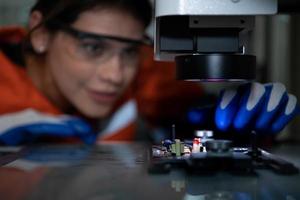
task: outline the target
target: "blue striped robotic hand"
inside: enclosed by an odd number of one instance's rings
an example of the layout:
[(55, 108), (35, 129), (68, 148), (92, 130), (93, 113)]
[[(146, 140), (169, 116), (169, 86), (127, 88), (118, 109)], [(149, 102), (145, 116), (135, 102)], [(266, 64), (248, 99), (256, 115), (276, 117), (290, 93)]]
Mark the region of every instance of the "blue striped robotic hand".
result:
[(34, 142), (38, 139), (45, 136), (49, 137), (65, 138), (72, 137), (76, 137), (82, 140), (85, 144), (91, 144), (95, 142), (96, 136), (93, 132), (91, 127), (84, 121), (76, 117), (64, 115), (56, 116), (41, 113), (32, 109), (27, 109), (19, 112), (7, 114), (0, 116), (0, 143), (4, 145), (20, 145)]
[(227, 131), (232, 128), (238, 131), (250, 130), (254, 130), (260, 133), (274, 134), (279, 132), (294, 118), (300, 113), (300, 109), (297, 103), (297, 99), (294, 95), (288, 94), (284, 85), (280, 83), (276, 83), (262, 84), (254, 82), (255, 83), (249, 83), (242, 85), (236, 90), (223, 90), (220, 95), (219, 98), (215, 113), (215, 121), (216, 127), (222, 131)]

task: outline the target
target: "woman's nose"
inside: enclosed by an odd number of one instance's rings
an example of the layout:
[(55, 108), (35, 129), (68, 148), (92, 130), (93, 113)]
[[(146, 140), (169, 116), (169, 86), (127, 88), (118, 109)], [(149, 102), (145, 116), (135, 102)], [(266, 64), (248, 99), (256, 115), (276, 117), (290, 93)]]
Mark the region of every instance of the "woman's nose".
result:
[(105, 62), (101, 64), (103, 66), (99, 66), (98, 69), (98, 76), (100, 76), (102, 80), (105, 80), (115, 85), (120, 85), (123, 83), (124, 79), (123, 65), (121, 56), (117, 54), (110, 56), (112, 57)]

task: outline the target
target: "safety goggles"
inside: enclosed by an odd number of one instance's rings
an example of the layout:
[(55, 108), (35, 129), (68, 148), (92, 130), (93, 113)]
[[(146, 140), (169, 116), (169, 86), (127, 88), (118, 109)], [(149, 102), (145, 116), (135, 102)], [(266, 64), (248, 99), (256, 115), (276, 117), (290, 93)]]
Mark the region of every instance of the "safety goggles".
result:
[(75, 47), (71, 48), (70, 52), (74, 57), (79, 59), (83, 59), (90, 62), (94, 62), (96, 64), (100, 64), (106, 61), (115, 55), (120, 56), (124, 64), (128, 65), (135, 64), (139, 56), (140, 50), (141, 45), (149, 45), (152, 43), (150, 39), (146, 37), (142, 38), (141, 40), (137, 40), (128, 38), (112, 36), (110, 35), (98, 34), (82, 31), (67, 25), (60, 23), (55, 23), (56, 29), (64, 32), (76, 39), (76, 43)]

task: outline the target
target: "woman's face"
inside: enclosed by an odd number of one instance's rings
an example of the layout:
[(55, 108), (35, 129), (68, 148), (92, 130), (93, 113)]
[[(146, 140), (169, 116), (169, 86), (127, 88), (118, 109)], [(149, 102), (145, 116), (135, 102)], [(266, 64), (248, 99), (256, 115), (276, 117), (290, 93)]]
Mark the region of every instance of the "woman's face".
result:
[[(74, 33), (70, 31), (59, 31), (55, 34), (47, 48), (46, 59), (46, 65), (59, 93), (79, 111), (85, 116), (93, 118), (106, 116), (111, 110), (115, 102), (129, 84), (135, 75), (137, 69), (139, 54), (138, 45), (128, 42), (104, 38), (105, 39), (91, 37)], [(115, 9), (99, 9), (85, 12), (81, 14), (77, 21), (71, 25), (71, 28), (83, 32), (129, 39), (136, 40), (140, 40), (143, 38), (144, 28), (142, 23), (126, 12)]]

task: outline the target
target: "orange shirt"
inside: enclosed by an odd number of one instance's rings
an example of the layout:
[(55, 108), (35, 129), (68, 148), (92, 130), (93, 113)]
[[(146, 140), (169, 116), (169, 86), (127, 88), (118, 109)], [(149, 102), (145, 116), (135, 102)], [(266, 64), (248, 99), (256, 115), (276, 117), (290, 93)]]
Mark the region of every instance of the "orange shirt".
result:
[[(173, 63), (157, 62), (153, 61), (153, 49), (145, 46), (138, 73), (134, 81), (117, 104), (114, 110), (115, 112), (131, 99), (135, 99), (137, 103), (137, 109), (140, 114), (154, 126), (159, 124), (160, 120), (170, 118), (185, 110), (188, 106), (202, 95), (202, 90), (198, 84), (178, 81), (175, 80), (175, 68)], [(28, 108), (32, 108), (44, 113), (55, 114), (62, 114), (62, 112), (56, 107), (35, 87), (30, 79), (27, 75), (24, 68), (18, 66), (11, 61), (0, 51), (0, 104), (0, 114), (10, 113), (20, 111)], [(103, 140), (130, 140), (134, 138), (135, 129), (135, 125), (134, 121), (123, 126), (113, 134), (108, 135), (99, 139)], [(13, 27), (11, 28), (0, 28), (0, 43), (4, 41), (12, 43), (19, 43), (25, 36), (25, 32), (19, 28)]]
[[(32, 108), (38, 110), (42, 112), (56, 114), (62, 113), (44, 97), (37, 89), (33, 84), (25, 72), (25, 69), (15, 64), (10, 60), (0, 51), (0, 90), (1, 97), (0, 100), (0, 114), (10, 113), (26, 109), (27, 108)], [(18, 43), (25, 36), (25, 32), (18, 28), (11, 27), (11, 28), (0, 29), (0, 43), (3, 41), (7, 41), (11, 43)]]

